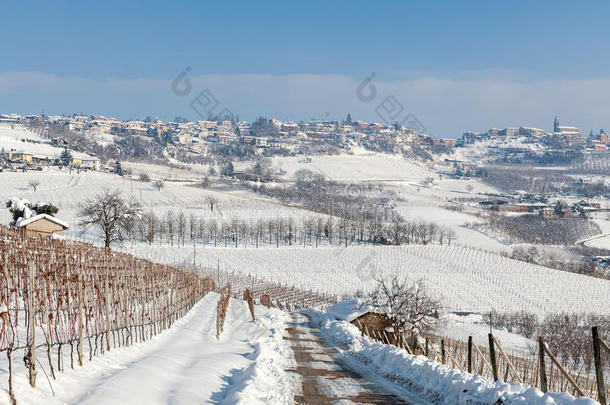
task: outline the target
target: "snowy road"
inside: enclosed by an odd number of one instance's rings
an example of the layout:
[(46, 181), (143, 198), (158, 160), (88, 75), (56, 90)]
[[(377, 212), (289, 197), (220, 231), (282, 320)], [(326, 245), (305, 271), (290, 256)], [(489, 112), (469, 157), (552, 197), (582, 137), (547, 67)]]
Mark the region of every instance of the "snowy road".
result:
[[(27, 385), (25, 372), (17, 377), (17, 399), (20, 404), (120, 405), (124, 404), (169, 405), (198, 404), (288, 404), (292, 402), (294, 382), (280, 380), (284, 374), (283, 369), (292, 367), (293, 363), (285, 364), (281, 361), (286, 357), (291, 357), (287, 343), (282, 340), (284, 324), (288, 319), (287, 314), (272, 308), (256, 307), (257, 321), (252, 321), (246, 302), (231, 299), (223, 332), (219, 342), (215, 336), (216, 309), (218, 294), (208, 293), (185, 317), (177, 321), (173, 327), (148, 341), (113, 350), (86, 363), (84, 367), (60, 373), (57, 380), (52, 382), (55, 393), (54, 397), (44, 381), (34, 390)], [(275, 375), (265, 375), (265, 372), (272, 373), (279, 369)], [(1, 396), (0, 405), (8, 398)], [(287, 354), (283, 350), (282, 345), (286, 347)]]
[[(111, 404), (178, 404), (215, 403), (222, 402), (227, 384), (227, 378), (249, 365), (250, 361), (245, 356), (254, 350), (239, 339), (233, 339), (229, 329), (218, 343), (215, 338), (215, 311), (217, 296), (209, 294), (197, 308), (190, 320), (186, 322), (167, 344), (161, 345), (146, 356), (104, 377), (89, 390), (73, 400), (71, 404), (94, 405)], [(228, 322), (240, 322), (232, 314), (228, 314)], [(233, 301), (231, 309), (238, 303)]]
[(363, 377), (359, 372), (338, 360), (337, 352), (333, 349), (325, 346), (317, 335), (317, 330), (313, 328), (308, 318), (301, 314), (295, 314), (294, 323), (286, 330), (290, 333), (284, 339), (290, 340), (297, 366), (296, 371), (302, 379), (302, 394), (295, 396), (295, 403), (300, 404), (326, 404), (330, 403), (339, 404), (410, 404), (400, 398), (384, 385)]

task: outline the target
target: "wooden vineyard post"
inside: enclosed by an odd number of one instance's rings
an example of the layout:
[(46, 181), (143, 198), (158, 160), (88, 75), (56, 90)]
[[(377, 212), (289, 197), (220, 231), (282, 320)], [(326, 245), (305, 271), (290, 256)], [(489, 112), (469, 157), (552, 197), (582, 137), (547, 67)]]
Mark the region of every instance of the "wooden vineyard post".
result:
[(107, 351), (110, 351), (111, 347), (110, 346), (110, 304), (109, 299), (110, 301), (109, 286), (109, 275), (107, 270), (104, 284), (105, 304), (105, 317), (106, 341)]
[(122, 289), (121, 293), (123, 302), (123, 308), (122, 308), (124, 312), (123, 317), (123, 328), (124, 332), (123, 339), (123, 346), (129, 346), (129, 334), (130, 330), (129, 313), (129, 306), (127, 290), (128, 290), (127, 281), (127, 275), (123, 275), (123, 282)]
[(446, 362), (445, 342), (445, 340), (443, 339), (441, 339), (441, 358), (442, 364), (445, 364)]
[(157, 297), (156, 289), (156, 285), (154, 275), (151, 278), (152, 303), (152, 308), (151, 312), (152, 316), (152, 326), (151, 331), (153, 335), (157, 335), (157, 310), (156, 295)]
[(32, 387), (36, 387), (36, 377), (37, 373), (36, 366), (36, 355), (35, 326), (34, 297), (34, 283), (35, 267), (33, 261), (28, 261), (28, 279), (27, 283), (28, 297), (27, 303), (28, 309), (28, 350), (27, 357), (29, 365), (29, 380)]
[(568, 381), (573, 386), (580, 396), (585, 396), (584, 391), (580, 388), (576, 382), (560, 363), (551, 351), (543, 344), (543, 349), (557, 367), (559, 370)]
[(472, 373), (472, 351), (473, 337), (471, 336), (469, 336), (468, 340), (467, 359), (467, 369), (468, 373)]
[(597, 399), (600, 405), (607, 405), (606, 391), (604, 381), (604, 373), (602, 360), (601, 353), (601, 349), (599, 333), (598, 327), (593, 327), (592, 330), (594, 357), (598, 395)]
[(12, 382), (12, 348), (8, 348), (6, 352), (7, 352), (8, 364), (8, 389), (9, 401), (10, 405), (16, 405), (16, 400), (14, 396), (14, 394)]
[(78, 275), (78, 297), (79, 301), (78, 306), (78, 343), (77, 347), (78, 347), (77, 353), (79, 366), (83, 366), (83, 331), (84, 327), (83, 322), (84, 300), (83, 284), (82, 275), (82, 268), (80, 268)]
[(249, 289), (246, 289), (243, 294), (243, 299), (247, 302), (252, 319), (252, 321), (255, 321), (255, 314), (254, 299)]
[(357, 325), (361, 332), (361, 336), (364, 336), (364, 328), (361, 323), (359, 319), (356, 320), (357, 324)]
[[(415, 353), (411, 349), (405, 338), (404, 333), (401, 333), (401, 337), (403, 344), (404, 348), (406, 349), (409, 354), (413, 355)], [(365, 327), (366, 329), (366, 325), (365, 323)]]
[(495, 352), (495, 348), (493, 334), (490, 333), (488, 334), (489, 342), (490, 355), (492, 370), (494, 381), (498, 381), (499, 379), (498, 374), (497, 361)]
[(493, 338), (500, 352), (505, 359), (507, 363), (506, 378), (508, 375), (509, 368), (520, 383), (523, 383), (523, 380), (512, 363), (510, 359), (503, 349), (502, 346), (496, 337), (494, 336)]
[(539, 336), (539, 366), (540, 384), (540, 388), (543, 393), (549, 392), (548, 391), (547, 378), (546, 374), (545, 357), (544, 355), (545, 351), (545, 344), (543, 338)]

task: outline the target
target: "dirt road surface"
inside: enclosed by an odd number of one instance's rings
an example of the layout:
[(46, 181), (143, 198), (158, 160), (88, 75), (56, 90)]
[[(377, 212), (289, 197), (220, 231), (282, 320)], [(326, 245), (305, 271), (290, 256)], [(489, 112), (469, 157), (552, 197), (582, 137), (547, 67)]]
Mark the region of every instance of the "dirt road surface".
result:
[(300, 404), (316, 405), (321, 404), (399, 404), (416, 405), (402, 399), (385, 387), (365, 377), (356, 370), (340, 360), (337, 350), (324, 344), (318, 335), (318, 331), (313, 327), (309, 318), (301, 314), (296, 314), (291, 326), (287, 328), (288, 334), (284, 339), (289, 340), (297, 363), (297, 369), (292, 371), (298, 373), (302, 380), (302, 394), (295, 397), (295, 403)]

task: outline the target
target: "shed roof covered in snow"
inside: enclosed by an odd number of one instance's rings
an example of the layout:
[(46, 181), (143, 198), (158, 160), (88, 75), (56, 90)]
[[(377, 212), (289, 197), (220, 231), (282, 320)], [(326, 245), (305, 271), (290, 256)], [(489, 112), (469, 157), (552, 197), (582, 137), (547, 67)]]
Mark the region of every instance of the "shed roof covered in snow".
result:
[(32, 224), (36, 222), (42, 221), (46, 221), (50, 222), (59, 226), (64, 230), (69, 228), (67, 223), (57, 218), (47, 214), (39, 214), (26, 219), (18, 220), (15, 224), (16, 227), (27, 227)]

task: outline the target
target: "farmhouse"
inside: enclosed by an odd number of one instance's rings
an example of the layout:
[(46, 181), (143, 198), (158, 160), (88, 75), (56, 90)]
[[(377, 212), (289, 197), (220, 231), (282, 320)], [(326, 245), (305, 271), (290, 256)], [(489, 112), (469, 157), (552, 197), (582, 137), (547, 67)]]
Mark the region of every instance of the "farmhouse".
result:
[(525, 213), (529, 212), (529, 210), (528, 206), (524, 205), (517, 205), (507, 204), (505, 205), (499, 205), (496, 207), (498, 212), (510, 212)]
[(87, 168), (93, 170), (99, 170), (100, 166), (100, 162), (99, 158), (95, 157), (91, 156), (93, 157), (85, 157), (81, 159), (81, 161), (80, 166), (83, 168)]
[(32, 163), (33, 159), (32, 153), (28, 153), (23, 151), (9, 151), (11, 152), (6, 152), (6, 156), (7, 156), (9, 160), (18, 162), (31, 163)]
[(64, 230), (69, 228), (68, 224), (48, 214), (40, 214), (27, 219), (18, 221), (15, 225), (17, 227), (25, 230), (26, 235), (31, 236), (40, 236), (49, 237), (55, 235), (62, 235)]

